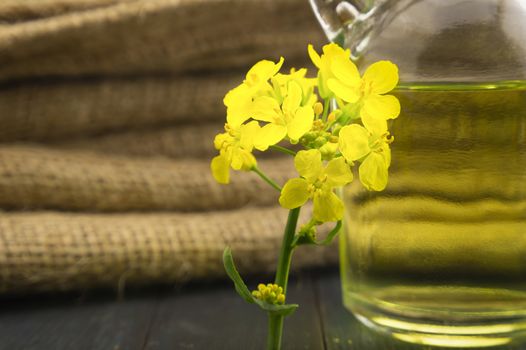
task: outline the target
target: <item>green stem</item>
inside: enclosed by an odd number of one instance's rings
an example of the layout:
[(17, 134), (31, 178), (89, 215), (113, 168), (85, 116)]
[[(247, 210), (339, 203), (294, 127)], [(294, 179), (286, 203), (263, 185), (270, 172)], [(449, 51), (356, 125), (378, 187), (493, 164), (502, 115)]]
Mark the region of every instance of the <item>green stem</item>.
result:
[(330, 105), (330, 101), (331, 101), (328, 97), (324, 102), (324, 108), (322, 116), (323, 123), (324, 122), (328, 119), (327, 118), (328, 114)]
[(281, 188), (276, 182), (271, 179), (263, 172), (256, 166), (255, 165), (252, 169), (252, 171), (253, 171), (261, 177), (261, 178), (275, 189), (280, 192), (281, 192)]
[(270, 148), (277, 151), (294, 156), (296, 155), (296, 152), (285, 147), (284, 147), (277, 145), (271, 145)]
[(283, 316), (273, 315), (269, 314), (268, 331), (267, 346), (267, 350), (280, 350), (281, 348), (282, 337), (283, 323)]
[[(289, 211), (288, 219), (285, 229), (279, 256), (275, 280), (275, 283), (283, 288), (283, 292), (286, 296), (287, 287), (292, 255), (294, 247), (293, 245), (296, 228), (301, 207), (299, 207)], [(269, 329), (267, 347), (268, 350), (277, 350), (281, 349), (281, 343), (283, 328), (283, 316), (275, 315), (269, 315)]]

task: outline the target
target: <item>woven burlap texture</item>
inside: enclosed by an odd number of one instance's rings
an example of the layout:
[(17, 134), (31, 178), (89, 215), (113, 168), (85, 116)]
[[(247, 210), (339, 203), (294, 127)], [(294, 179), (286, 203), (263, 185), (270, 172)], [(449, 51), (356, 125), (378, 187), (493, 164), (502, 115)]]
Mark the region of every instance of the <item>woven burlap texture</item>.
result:
[[(310, 41), (319, 46), (324, 40), (306, 0), (8, 0), (0, 3), (0, 210), (0, 293), (64, 290), (102, 286), (124, 287), (131, 284), (176, 283), (205, 278), (225, 278), (221, 264), (221, 252), (229, 244), (243, 273), (265, 273), (273, 270), (287, 212), (277, 205), (278, 194), (250, 172), (233, 172), (231, 186), (219, 185), (211, 178), (209, 164), (214, 155), (213, 138), (223, 127), (225, 112), (222, 100), (225, 93), (243, 80), (246, 70), (259, 59), (286, 57), (286, 67), (307, 65), (306, 46)], [(258, 155), (258, 165), (279, 183), (296, 174), (290, 158)], [(335, 250), (330, 248), (301, 248), (295, 256), (295, 268), (335, 263)], [(308, 208), (303, 211), (305, 221), (310, 213)]]
[[(224, 247), (230, 245), (239, 268), (243, 273), (256, 272), (271, 272), (274, 268), (287, 212), (280, 208), (246, 209), (224, 212), (209, 212), (205, 214), (177, 214), (173, 213), (141, 214), (117, 214), (113, 215), (52, 213), (42, 212), (32, 213), (0, 214), (0, 292), (18, 292), (40, 290), (64, 290), (101, 285), (118, 287), (123, 283), (144, 284), (154, 282), (174, 283), (195, 279), (224, 277), (221, 258)], [(294, 257), (295, 266), (315, 266), (335, 262), (334, 251), (320, 247), (311, 248), (307, 247), (297, 250)]]
[(306, 1), (292, 0), (139, 0), (120, 2), (114, 5), (87, 11), (75, 11), (34, 21), (26, 21), (4, 27), (0, 32), (0, 80), (41, 76), (115, 75), (166, 72), (208, 71), (212, 70), (245, 67), (248, 62), (255, 62), (263, 57), (282, 55), (293, 61), (304, 56), (304, 50), (298, 51), (299, 47), (305, 48), (308, 41), (321, 41), (322, 37), (313, 20), (313, 16)]
[(0, 141), (32, 140), (37, 141), (82, 137), (126, 129), (143, 129), (153, 127), (165, 127), (172, 124), (193, 123), (199, 124), (203, 121), (224, 121), (224, 108), (222, 102), (225, 92), (240, 83), (244, 77), (240, 71), (227, 74), (193, 77), (156, 77), (67, 80), (19, 83), (0, 90)]
[[(199, 211), (238, 208), (248, 204), (262, 206), (276, 204), (278, 196), (275, 191), (269, 190), (269, 186), (253, 173), (232, 172), (232, 183), (228, 186), (220, 185), (212, 178), (208, 159), (189, 159), (175, 160), (157, 157), (147, 158), (133, 158), (81, 152), (55, 150), (38, 147), (6, 146), (0, 148), (0, 206), (10, 209), (50, 209), (100, 211), (153, 210)], [(288, 178), (296, 176), (290, 159), (260, 160), (260, 167), (279, 183), (283, 183)]]
[(98, 8), (128, 1), (130, 2), (136, 0), (3, 0), (0, 4), (0, 24), (10, 24), (18, 22), (38, 19), (65, 14), (71, 12), (76, 12)]
[[(49, 143), (50, 146), (64, 150), (71, 150), (88, 151), (109, 154), (142, 157), (157, 157), (161, 156), (181, 159), (196, 158), (205, 160), (210, 159), (217, 154), (212, 141), (216, 134), (224, 130), (224, 124), (220, 122), (204, 122), (200, 124), (188, 124), (161, 126), (131, 130), (116, 131), (96, 136), (74, 138), (54, 141)], [(258, 157), (268, 157), (276, 156), (276, 152), (258, 153)]]

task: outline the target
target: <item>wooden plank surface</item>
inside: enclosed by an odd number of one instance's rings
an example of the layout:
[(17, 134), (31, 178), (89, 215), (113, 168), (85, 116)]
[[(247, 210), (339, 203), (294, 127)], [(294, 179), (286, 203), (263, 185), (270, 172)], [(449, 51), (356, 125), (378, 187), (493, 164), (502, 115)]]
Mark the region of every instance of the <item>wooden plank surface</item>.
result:
[[(266, 327), (266, 316), (253, 305), (247, 304), (236, 295), (230, 282), (189, 284), (178, 289), (156, 288), (127, 293), (124, 299), (119, 301), (115, 294), (110, 292), (89, 293), (83, 296), (73, 295), (46, 296), (0, 301), (0, 350), (68, 350), (72, 349), (79, 350), (113, 350), (236, 349), (265, 349)], [(440, 348), (420, 346), (403, 343), (372, 331), (362, 325), (342, 306), (339, 275), (335, 270), (318, 272), (313, 275), (304, 273), (294, 277), (290, 284), (289, 301), (301, 304), (297, 312), (287, 319), (284, 337), (284, 349), (371, 350), (440, 350)], [(526, 344), (491, 349), (506, 350), (526, 350)], [(250, 287), (254, 288), (258, 281), (251, 280)]]
[[(235, 292), (231, 283), (213, 287), (213, 294), (208, 290), (188, 290), (175, 297), (168, 295), (161, 296), (151, 328), (146, 346), (146, 350), (177, 349), (263, 349), (266, 338), (266, 314), (253, 305), (245, 303)], [(319, 317), (314, 298), (313, 282), (308, 275), (303, 275), (291, 281), (289, 292), (289, 299), (302, 305), (300, 309), (287, 319), (284, 337), (284, 349), (323, 349), (323, 341)], [(257, 282), (249, 283), (249, 288), (255, 288)]]
[(148, 328), (151, 320), (155, 298), (146, 297), (138, 298), (131, 298), (124, 301), (116, 301), (114, 296), (97, 296), (84, 300), (74, 296), (68, 296), (60, 299), (45, 297), (41, 297), (29, 300), (2, 301), (0, 315), (0, 350), (39, 350), (43, 349), (64, 350), (88, 350), (99, 349), (120, 350), (124, 349), (137, 350), (142, 349), (145, 342)]

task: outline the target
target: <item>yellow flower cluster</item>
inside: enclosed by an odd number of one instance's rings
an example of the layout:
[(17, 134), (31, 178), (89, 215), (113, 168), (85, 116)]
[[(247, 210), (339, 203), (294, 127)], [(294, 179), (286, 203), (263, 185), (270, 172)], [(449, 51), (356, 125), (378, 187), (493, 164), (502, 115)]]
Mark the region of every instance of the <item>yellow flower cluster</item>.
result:
[(283, 288), (275, 284), (269, 284), (265, 285), (260, 283), (257, 290), (252, 291), (252, 295), (256, 298), (260, 300), (264, 301), (270, 304), (279, 305), (284, 304), (285, 300), (285, 295), (283, 292)]
[[(400, 105), (397, 97), (386, 94), (395, 88), (398, 82), (398, 67), (389, 61), (379, 61), (368, 67), (361, 76), (348, 51), (333, 43), (324, 46), (320, 56), (310, 44), (307, 51), (313, 63), (318, 69), (317, 78), (307, 78), (307, 69), (292, 70), (287, 74), (279, 73), (284, 60), (280, 59), (277, 63), (265, 60), (256, 63), (248, 72), (243, 82), (226, 94), (224, 101), (227, 111), (225, 132), (216, 136), (214, 144), (219, 153), (210, 163), (213, 177), (220, 183), (229, 183), (230, 169), (248, 171), (253, 170), (265, 180), (281, 191), (279, 201), (282, 206), (289, 209), (298, 208), (311, 199), (314, 205), (313, 218), (318, 223), (341, 220), (343, 213), (343, 204), (333, 190), (353, 181), (352, 166), (359, 162), (358, 172), (361, 183), (369, 190), (381, 191), (386, 187), (391, 159), (390, 145), (393, 139), (388, 130), (388, 120), (396, 118), (400, 112)], [(299, 177), (289, 180), (282, 188), (270, 180), (258, 169), (254, 151), (265, 151), (269, 148), (293, 155)], [(283, 146), (283, 140), (294, 146), (292, 150)], [(335, 101), (333, 109), (329, 114), (331, 101)]]

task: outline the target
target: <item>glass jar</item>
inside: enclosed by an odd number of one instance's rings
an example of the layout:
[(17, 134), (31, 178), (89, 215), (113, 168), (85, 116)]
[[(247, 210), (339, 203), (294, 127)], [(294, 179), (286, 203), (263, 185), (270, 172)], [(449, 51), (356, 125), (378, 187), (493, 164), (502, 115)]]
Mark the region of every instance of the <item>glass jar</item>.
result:
[(344, 304), (366, 325), (388, 332), (399, 339), (429, 345), (475, 347), (503, 345), (526, 335), (526, 0), (394, 0), (362, 1), (310, 0), (329, 39), (351, 49), (352, 58), (362, 70), (375, 61), (388, 59), (399, 66), (400, 83), (394, 93), (401, 101), (402, 113), (389, 125), (396, 141), (391, 145), (392, 159), (387, 188), (381, 192), (367, 192), (356, 181), (343, 191), (346, 214), (340, 245)]

